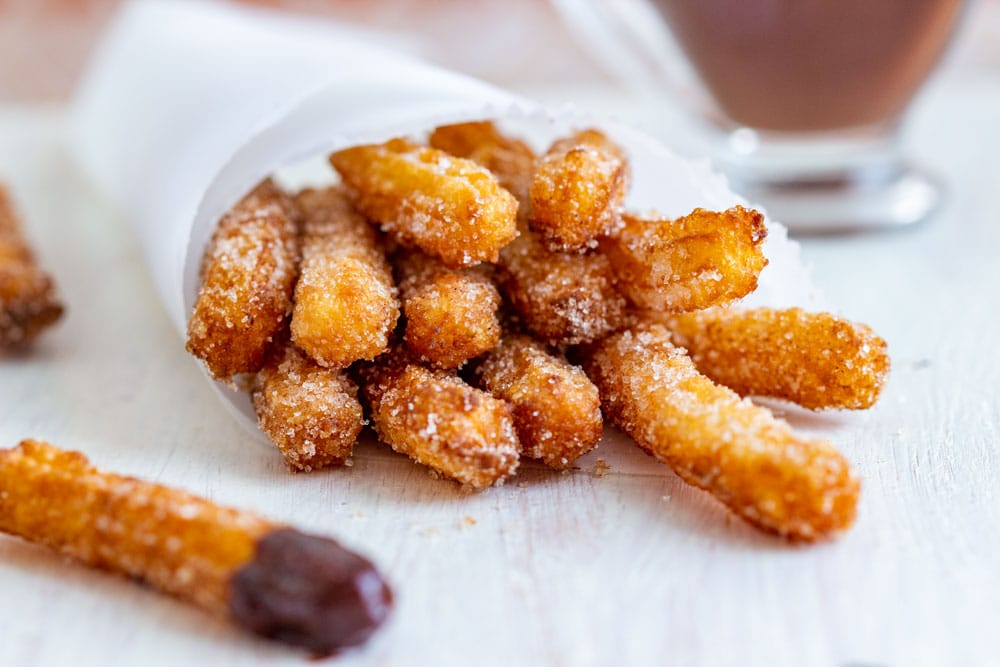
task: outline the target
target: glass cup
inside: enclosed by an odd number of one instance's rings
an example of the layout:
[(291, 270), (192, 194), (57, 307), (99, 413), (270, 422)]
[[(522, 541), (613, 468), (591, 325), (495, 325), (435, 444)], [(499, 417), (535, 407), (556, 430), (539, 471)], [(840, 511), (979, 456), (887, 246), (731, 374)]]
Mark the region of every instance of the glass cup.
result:
[[(554, 0), (568, 20), (604, 60), (635, 80), (646, 70), (648, 85), (677, 87), (679, 62), (687, 61), (703, 91), (698, 113), (715, 127), (717, 165), (729, 176), (733, 188), (800, 233), (824, 233), (910, 225), (926, 218), (941, 201), (941, 186), (930, 174), (908, 162), (899, 150), (899, 130), (905, 110), (951, 40), (963, 0), (590, 0)], [(670, 52), (677, 45), (685, 57)]]

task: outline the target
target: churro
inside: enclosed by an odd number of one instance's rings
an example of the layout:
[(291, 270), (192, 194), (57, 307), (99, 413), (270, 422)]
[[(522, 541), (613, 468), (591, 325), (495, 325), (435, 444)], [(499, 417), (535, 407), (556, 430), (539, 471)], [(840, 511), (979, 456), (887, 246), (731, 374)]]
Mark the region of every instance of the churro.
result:
[(530, 147), (524, 142), (507, 136), (500, 132), (491, 121), (461, 123), (438, 127), (431, 134), (429, 140), (430, 145), (457, 157), (470, 159), (491, 171), (502, 185), (518, 200), (518, 216), (527, 215), (530, 199), (530, 191), (536, 156)]
[(522, 230), (521, 235), (501, 252), (497, 282), (507, 303), (515, 312), (520, 323), (531, 333), (547, 344), (556, 345), (578, 344), (595, 340), (620, 326), (626, 311), (626, 301), (615, 289), (613, 275), (607, 258), (599, 254), (580, 255), (549, 251), (532, 231)]
[(620, 212), (628, 184), (628, 168), (624, 152), (599, 131), (590, 129), (556, 141), (538, 162), (530, 189), (531, 211), (529, 221), (532, 229), (538, 234), (549, 249), (567, 252), (596, 247), (598, 237), (614, 233), (621, 225)]
[(320, 190), (308, 189), (298, 194), (296, 200), (302, 212), (302, 260), (300, 276), (295, 288), (291, 330), (294, 343), (321, 365), (333, 368), (343, 368), (360, 359), (371, 360), (387, 348), (389, 334), (395, 326), (399, 313), (392, 273), (374, 228), (354, 210), (342, 188), (332, 187)]
[(298, 242), (295, 204), (270, 181), (266, 179), (222, 217), (205, 253), (202, 266), (202, 284), (188, 326), (187, 350), (204, 361), (210, 373), (218, 379), (228, 379), (237, 374), (256, 372), (263, 364), (269, 343), (283, 328), (292, 303), (291, 299), (298, 268)]
[(363, 416), (355, 384), (341, 371), (322, 367), (291, 345), (274, 345), (264, 367), (256, 376), (252, 391), (252, 399), (261, 429), (282, 454), (292, 470), (309, 471), (342, 464), (349, 458), (363, 424)]
[(372, 422), (378, 437), (395, 450), (472, 489), (478, 489), (501, 483), (515, 472), (518, 466), (520, 449), (509, 405), (485, 392), (470, 386), (452, 373), (436, 371), (408, 362), (399, 351), (391, 351), (372, 366), (362, 371), (362, 393), (368, 405)]
[(453, 156), (434, 148), (420, 146), (404, 139), (394, 139), (383, 144), (352, 147), (330, 155), (330, 161), (354, 196), (356, 205), (362, 213), (380, 224), (385, 231), (407, 246), (416, 246), (454, 268), (473, 265), (483, 261), (496, 262), (500, 249), (516, 236), (517, 202), (487, 169), (470, 160)]
[(758, 275), (767, 263), (760, 246), (767, 234), (762, 215), (756, 211), (737, 206), (722, 212), (698, 209), (678, 219), (647, 219), (625, 214), (623, 227), (614, 237), (601, 240), (601, 250), (609, 259), (617, 279), (617, 287), (638, 307), (670, 312), (685, 312), (728, 302), (746, 295), (756, 289)]
[(404, 339), (407, 350), (420, 361), (442, 369), (454, 369), (469, 359), (492, 349), (500, 340), (501, 328), (497, 312), (501, 301), (499, 293), (487, 274), (485, 265), (461, 269), (449, 269), (436, 260), (418, 251), (404, 252), (396, 261), (405, 325)]
[(525, 336), (505, 336), (498, 347), (491, 351), (475, 369), (475, 377), (478, 385), (512, 406), (514, 423), (525, 457), (542, 460), (551, 467), (560, 469), (569, 467), (578, 458), (596, 447), (603, 433), (603, 427), (598, 390), (581, 369), (570, 364), (562, 357), (551, 353), (541, 344)]
[(849, 409), (865, 409), (874, 405), (884, 385), (890, 366), (886, 343), (868, 327), (827, 313), (808, 313), (799, 308), (785, 309), (757, 308), (753, 309), (716, 307), (670, 318), (666, 323), (673, 333), (675, 343), (686, 348), (699, 371), (713, 380), (743, 395), (769, 396), (788, 400), (810, 409), (844, 408)]
[(5, 188), (0, 185), (0, 348), (26, 345), (36, 338), (42, 331), (60, 319), (64, 308), (56, 296), (54, 283), (50, 275), (39, 266), (21, 228), (11, 200)]
[(330, 539), (306, 534), (247, 512), (222, 507), (210, 501), (173, 488), (105, 472), (93, 467), (84, 455), (28, 439), (15, 448), (0, 451), (0, 530), (55, 549), (85, 564), (141, 580), (158, 589), (232, 621), (251, 632), (324, 654), (365, 641), (387, 616), (393, 603), (391, 593), (372, 563)]
[(798, 437), (785, 422), (700, 374), (681, 348), (673, 346), (669, 330), (658, 324), (613, 334), (585, 352), (585, 369), (600, 391), (605, 417), (652, 455), (670, 466), (685, 481), (709, 492), (739, 516), (761, 529), (797, 540), (810, 541), (824, 538), (849, 527), (854, 521), (861, 483), (844, 458), (825, 440)]

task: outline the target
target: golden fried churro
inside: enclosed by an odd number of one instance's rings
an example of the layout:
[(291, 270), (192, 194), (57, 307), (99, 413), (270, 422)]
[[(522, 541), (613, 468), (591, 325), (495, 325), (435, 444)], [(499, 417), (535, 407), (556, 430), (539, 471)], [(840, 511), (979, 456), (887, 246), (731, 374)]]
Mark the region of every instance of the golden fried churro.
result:
[(534, 233), (522, 230), (521, 236), (502, 251), (498, 279), (501, 292), (527, 330), (546, 343), (554, 345), (576, 344), (595, 340), (618, 327), (625, 314), (626, 304), (624, 298), (614, 289), (613, 276), (607, 258), (599, 254), (579, 255), (548, 251)]
[(497, 348), (490, 352), (476, 369), (475, 375), (478, 385), (512, 406), (514, 423), (525, 456), (542, 460), (552, 468), (568, 468), (577, 458), (595, 448), (604, 432), (597, 389), (580, 368), (570, 365), (566, 360), (547, 351), (542, 344), (523, 336), (506, 336)]
[(318, 190), (307, 189), (295, 197), (303, 215), (301, 273), (295, 289), (291, 329), (293, 341), (319, 364), (334, 368), (343, 368), (360, 359), (372, 360), (387, 347), (389, 334), (395, 326), (399, 313), (392, 273), (373, 227), (353, 209), (345, 192), (339, 187)]
[(357, 397), (357, 387), (341, 371), (321, 367), (291, 345), (274, 345), (263, 369), (257, 374), (252, 393), (253, 402), (261, 429), (280, 451), (293, 470), (309, 471), (342, 464), (349, 458), (363, 423), (362, 409)]
[(101, 471), (78, 452), (64, 451), (43, 442), (27, 440), (14, 449), (0, 450), (0, 530), (49, 547), (89, 565), (143, 580), (156, 588), (225, 617), (253, 633), (323, 653), (363, 642), (381, 623), (391, 610), (391, 593), (372, 563), (331, 540), (302, 533), (246, 512), (221, 507), (212, 502), (169, 487)]
[(699, 371), (713, 380), (743, 395), (771, 396), (788, 400), (810, 409), (832, 408), (865, 409), (875, 404), (887, 377), (890, 364), (886, 343), (867, 326), (849, 321), (827, 313), (809, 313), (797, 308), (782, 310), (767, 308), (746, 309), (717, 307), (670, 318), (666, 323), (673, 333), (675, 343), (686, 348)]
[(330, 155), (331, 163), (354, 194), (359, 210), (404, 244), (418, 247), (453, 268), (473, 265), (483, 261), (496, 261), (499, 251), (516, 236), (516, 201), (488, 170), (467, 159), (454, 157), (434, 148), (423, 147), (402, 139), (394, 139), (384, 144), (353, 147)]
[(500, 339), (501, 328), (497, 313), (501, 302), (500, 296), (483, 266), (460, 269), (449, 269), (436, 260), (418, 251), (407, 253), (403, 251), (396, 264), (404, 313), (406, 321), (404, 339), (407, 350), (420, 361), (444, 369), (455, 369), (467, 360), (493, 348)]
[(737, 206), (724, 212), (716, 212), (700, 209), (678, 219), (645, 219), (630, 215), (624, 215), (625, 226), (613, 237), (601, 241), (601, 251), (607, 255), (616, 275), (618, 288), (638, 307), (670, 312), (685, 312), (724, 303), (744, 296), (756, 288), (758, 275), (767, 262), (761, 248), (766, 232), (762, 214)]
[(485, 167), (495, 175), (501, 185), (513, 194), (519, 204), (518, 215), (526, 214), (530, 198), (530, 191), (536, 156), (530, 147), (523, 142), (506, 136), (500, 132), (491, 121), (463, 123), (439, 127), (432, 132), (429, 141), (431, 146), (456, 156), (469, 159)]
[(620, 212), (628, 184), (628, 170), (624, 152), (599, 131), (590, 129), (556, 141), (538, 163), (530, 189), (531, 208), (530, 225), (540, 236), (549, 249), (567, 252), (596, 247), (598, 237), (612, 233), (621, 226)]
[(0, 185), (0, 348), (18, 346), (30, 343), (39, 333), (59, 319), (63, 312), (63, 307), (56, 297), (54, 284), (51, 277), (38, 265), (23, 233), (6, 189)]
[(518, 468), (520, 449), (509, 405), (469, 385), (453, 374), (432, 370), (407, 362), (399, 352), (393, 351), (362, 372), (362, 393), (368, 405), (375, 430), (381, 440), (397, 451), (470, 488), (478, 489), (501, 483)]
[(810, 541), (827, 537), (853, 524), (861, 484), (844, 458), (827, 441), (798, 437), (785, 422), (698, 373), (684, 351), (671, 344), (669, 330), (657, 324), (613, 334), (589, 349), (584, 367), (600, 391), (605, 417), (655, 457), (668, 464), (682, 479), (711, 493), (739, 516), (761, 529), (794, 539)]
[(202, 268), (202, 284), (188, 327), (187, 350), (204, 361), (212, 376), (225, 380), (237, 374), (256, 372), (263, 364), (268, 345), (274, 336), (281, 331), (291, 307), (292, 290), (297, 276), (298, 244), (295, 205), (269, 180), (265, 180), (223, 216), (205, 252)]

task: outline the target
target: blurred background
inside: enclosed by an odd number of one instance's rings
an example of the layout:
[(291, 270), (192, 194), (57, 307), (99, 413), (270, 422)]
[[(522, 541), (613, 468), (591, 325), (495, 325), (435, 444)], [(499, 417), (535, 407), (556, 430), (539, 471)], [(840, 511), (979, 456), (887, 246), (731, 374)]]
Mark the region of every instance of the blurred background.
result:
[[(624, 87), (622, 72), (607, 66), (607, 57), (595, 57), (595, 50), (565, 21), (563, 12), (573, 12), (573, 0), (304, 0), (243, 0), (243, 4), (265, 6), (319, 18), (330, 17), (377, 32), (379, 39), (440, 64), (537, 96), (545, 96), (548, 89)], [(121, 0), (0, 0), (0, 103), (59, 103), (68, 100), (94, 44)], [(1000, 0), (974, 0), (968, 9), (957, 38), (941, 69), (958, 76), (974, 76), (982, 72), (1000, 72)]]

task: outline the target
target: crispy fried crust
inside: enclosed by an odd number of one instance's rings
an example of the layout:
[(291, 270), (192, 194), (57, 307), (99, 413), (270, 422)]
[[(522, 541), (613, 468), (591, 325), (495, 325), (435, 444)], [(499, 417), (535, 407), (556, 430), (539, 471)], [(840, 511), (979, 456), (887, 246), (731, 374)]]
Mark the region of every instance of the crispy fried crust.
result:
[(470, 159), (491, 171), (497, 178), (500, 184), (515, 196), (519, 204), (518, 213), (519, 217), (527, 212), (536, 156), (530, 147), (522, 141), (508, 137), (501, 133), (491, 121), (463, 123), (438, 127), (432, 133), (429, 140), (430, 145), (458, 157)]
[(389, 335), (396, 323), (399, 313), (392, 273), (374, 228), (353, 209), (346, 194), (340, 187), (318, 190), (307, 189), (295, 197), (303, 215), (301, 274), (295, 289), (291, 331), (294, 342), (318, 363), (331, 368), (343, 368), (360, 359), (371, 360), (387, 348)]
[(516, 236), (516, 199), (501, 186), (490, 172), (470, 160), (454, 157), (434, 148), (423, 147), (401, 139), (394, 139), (384, 144), (353, 147), (330, 155), (330, 161), (354, 195), (358, 209), (405, 245), (418, 247), (453, 268), (473, 265), (482, 261), (496, 261), (500, 249)]
[(612, 233), (621, 226), (620, 212), (628, 185), (628, 170), (624, 152), (599, 131), (590, 129), (556, 141), (538, 162), (530, 189), (531, 210), (530, 225), (540, 236), (549, 249), (567, 252), (596, 247), (598, 237)]
[(290, 345), (275, 345), (264, 367), (256, 376), (252, 394), (254, 407), (262, 430), (281, 452), (292, 470), (308, 471), (343, 464), (350, 456), (363, 424), (362, 408), (357, 398), (357, 387), (341, 371), (323, 368)]
[(599, 254), (579, 255), (548, 251), (533, 232), (522, 231), (522, 235), (502, 251), (498, 277), (501, 292), (525, 328), (547, 344), (556, 345), (576, 344), (595, 340), (619, 327), (625, 315), (626, 301), (614, 288), (613, 277), (607, 258)]
[(478, 489), (501, 483), (515, 472), (518, 466), (520, 449), (509, 406), (504, 402), (468, 385), (456, 376), (443, 371), (433, 371), (418, 365), (407, 363), (396, 352), (385, 356), (398, 358), (380, 362), (363, 372), (362, 392), (369, 407), (372, 421), (379, 438), (395, 450), (470, 488)]
[(580, 368), (570, 365), (566, 360), (547, 351), (542, 344), (523, 336), (507, 336), (496, 349), (489, 353), (476, 369), (475, 375), (478, 385), (512, 406), (514, 423), (525, 456), (542, 460), (551, 467), (560, 469), (569, 467), (576, 459), (596, 447), (603, 433), (603, 426), (597, 389)]
[(798, 540), (810, 541), (828, 537), (853, 524), (861, 484), (844, 458), (827, 441), (797, 437), (786, 423), (699, 374), (683, 350), (671, 344), (669, 330), (658, 325), (616, 333), (591, 348), (584, 367), (600, 390), (605, 417), (651, 454), (671, 466), (682, 479), (711, 493), (739, 516), (763, 530)]
[(849, 321), (827, 313), (809, 313), (797, 308), (783, 310), (767, 308), (748, 309), (719, 307), (672, 317), (666, 323), (673, 333), (675, 343), (686, 348), (700, 372), (742, 395), (770, 396), (785, 399), (811, 409), (841, 408), (866, 410), (877, 401), (891, 366), (886, 343), (867, 326)]
[(298, 243), (294, 205), (270, 180), (266, 180), (223, 216), (205, 252), (202, 268), (202, 284), (188, 327), (187, 350), (204, 361), (212, 376), (225, 380), (237, 374), (255, 372), (263, 365), (269, 342), (280, 331), (291, 308), (292, 291), (297, 277)]
[(758, 275), (767, 263), (760, 246), (767, 234), (760, 212), (737, 206), (724, 212), (717, 212), (700, 209), (678, 219), (646, 219), (630, 215), (624, 215), (625, 226), (613, 237), (601, 241), (601, 250), (609, 259), (616, 276), (618, 288), (638, 307), (670, 312), (686, 312), (724, 303), (742, 297), (756, 289)]
[(64, 307), (57, 299), (53, 280), (37, 263), (23, 234), (11, 201), (5, 188), (0, 185), (0, 348), (29, 344), (40, 332), (60, 319)]
[(482, 266), (463, 269), (449, 269), (436, 260), (418, 251), (403, 254), (396, 262), (404, 314), (406, 321), (404, 339), (408, 351), (422, 362), (444, 369), (452, 369), (496, 346), (500, 339), (501, 329), (497, 313), (501, 302), (500, 295)]
[(0, 527), (3, 531), (55, 549), (90, 565), (140, 579), (159, 589), (222, 615), (227, 611), (227, 582), (232, 573), (253, 558), (256, 540), (277, 526), (251, 513), (225, 508), (182, 491), (95, 469), (81, 453), (61, 450), (42, 442), (27, 439), (14, 449), (0, 450)]

